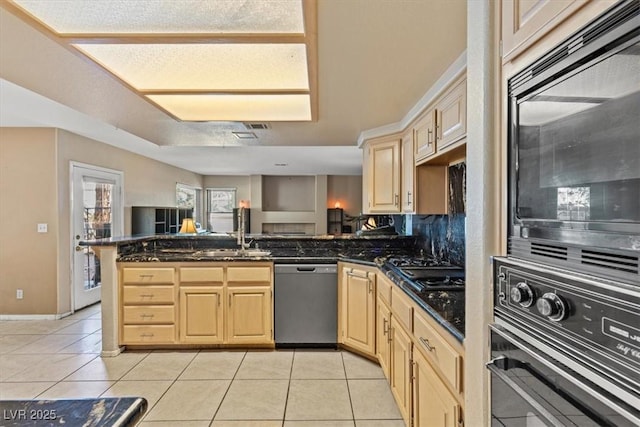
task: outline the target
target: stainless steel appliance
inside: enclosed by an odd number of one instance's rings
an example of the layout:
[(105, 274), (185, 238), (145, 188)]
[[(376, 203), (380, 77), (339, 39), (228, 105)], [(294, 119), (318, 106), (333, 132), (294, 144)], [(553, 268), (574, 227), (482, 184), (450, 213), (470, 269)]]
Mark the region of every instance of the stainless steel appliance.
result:
[(626, 0), (618, 3), (603, 15), (510, 79), (508, 83), (509, 109), (509, 210), (510, 224), (509, 253), (515, 256), (636, 284), (640, 279), (640, 84), (640, 1)]
[(337, 268), (336, 264), (275, 264), (274, 296), (274, 336), (277, 347), (337, 347)]
[(552, 426), (640, 426), (640, 287), (575, 273), (529, 262), (506, 258), (494, 258), (494, 305), (495, 323), (492, 327), (492, 360), (488, 366), (492, 373), (492, 414), (495, 426), (537, 425)]

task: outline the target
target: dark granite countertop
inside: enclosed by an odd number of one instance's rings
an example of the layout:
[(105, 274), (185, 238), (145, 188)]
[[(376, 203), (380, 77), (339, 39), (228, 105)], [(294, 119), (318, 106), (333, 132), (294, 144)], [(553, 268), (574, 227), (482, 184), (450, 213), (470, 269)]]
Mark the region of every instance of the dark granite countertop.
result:
[(135, 426), (142, 417), (147, 408), (147, 402), (144, 398), (136, 397), (125, 397), (121, 398), (105, 398), (62, 400), (14, 400), (0, 401), (0, 412), (2, 412), (2, 426), (25, 426), (44, 427), (64, 425), (69, 426), (98, 427), (106, 427)]
[(445, 329), (455, 337), (458, 341), (463, 342), (465, 329), (465, 291), (426, 291), (420, 292), (416, 291), (416, 287), (411, 285), (411, 281), (399, 273), (397, 269), (385, 263), (387, 257), (380, 257), (375, 259), (375, 263), (378, 267), (393, 283), (399, 287), (413, 300), (421, 307)]

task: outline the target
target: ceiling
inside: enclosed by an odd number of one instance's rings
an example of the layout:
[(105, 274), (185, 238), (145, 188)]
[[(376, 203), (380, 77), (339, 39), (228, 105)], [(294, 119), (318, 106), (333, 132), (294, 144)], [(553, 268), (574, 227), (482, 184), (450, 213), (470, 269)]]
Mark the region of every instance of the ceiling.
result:
[(362, 134), (389, 125), (406, 123), (414, 107), (433, 89), (441, 75), (464, 54), (466, 42), (466, 0), (317, 0), (317, 85), (317, 120), (310, 122), (267, 122), (268, 129), (251, 130), (258, 139), (242, 140), (232, 134), (248, 130), (243, 122), (188, 122), (176, 120), (89, 60), (57, 42), (49, 35), (32, 27), (4, 8), (0, 8), (0, 126), (57, 127), (171, 164), (204, 175), (289, 174), (360, 174), (362, 154), (356, 143)]

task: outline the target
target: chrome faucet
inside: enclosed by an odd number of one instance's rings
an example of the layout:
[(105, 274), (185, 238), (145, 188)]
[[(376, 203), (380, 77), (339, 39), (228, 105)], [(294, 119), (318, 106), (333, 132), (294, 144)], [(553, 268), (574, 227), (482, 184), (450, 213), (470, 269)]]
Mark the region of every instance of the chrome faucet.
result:
[(251, 242), (248, 245), (245, 241), (245, 208), (241, 206), (238, 210), (238, 224), (237, 243), (241, 248), (241, 250), (245, 250), (250, 246)]

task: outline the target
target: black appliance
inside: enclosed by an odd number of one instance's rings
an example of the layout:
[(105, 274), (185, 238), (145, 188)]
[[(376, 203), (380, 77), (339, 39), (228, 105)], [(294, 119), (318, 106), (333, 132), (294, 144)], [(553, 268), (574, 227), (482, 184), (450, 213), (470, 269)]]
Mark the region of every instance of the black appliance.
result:
[(640, 226), (640, 0), (626, 0), (618, 3), (604, 14), (516, 75), (508, 80), (509, 160), (509, 255), (637, 284), (639, 280)]
[(546, 426), (640, 426), (640, 288), (622, 283), (566, 271), (552, 267), (509, 258), (494, 258), (494, 308), (495, 322), (492, 326), (492, 361), (487, 365), (492, 373), (492, 408), (493, 426), (541, 425)]

